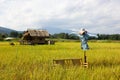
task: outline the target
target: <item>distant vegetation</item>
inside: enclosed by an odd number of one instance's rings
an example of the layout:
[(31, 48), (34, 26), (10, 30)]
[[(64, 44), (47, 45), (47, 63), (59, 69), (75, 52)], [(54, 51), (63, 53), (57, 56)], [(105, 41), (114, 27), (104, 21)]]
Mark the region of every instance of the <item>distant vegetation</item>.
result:
[(4, 38), (8, 37), (21, 38), (22, 37), (22, 33), (20, 33), (16, 31), (12, 31), (12, 32), (9, 33), (11, 34), (4, 33), (0, 33), (0, 41), (3, 41), (4, 39)]
[(98, 40), (120, 40), (120, 34), (110, 34), (112, 35), (108, 34), (110, 35), (104, 34), (98, 34)]
[[(50, 34), (50, 38), (53, 39), (62, 39), (75, 40), (79, 40), (79, 37), (78, 36), (74, 34), (64, 33), (56, 33), (54, 34)], [(91, 40), (120, 40), (120, 34), (97, 34), (98, 38), (92, 37), (88, 38)], [(21, 38), (23, 33), (22, 33), (15, 31), (11, 31), (9, 34), (5, 33), (0, 33), (0, 40), (1, 42), (4, 38), (8, 37)]]
[[(98, 38), (92, 37), (90, 37), (90, 39), (95, 40), (120, 40), (120, 34), (108, 34), (110, 35), (106, 34), (97, 34)], [(51, 38), (60, 39), (68, 39), (79, 40), (79, 37), (78, 36), (74, 34), (63, 33), (59, 33), (57, 34), (53, 34), (52, 33)]]

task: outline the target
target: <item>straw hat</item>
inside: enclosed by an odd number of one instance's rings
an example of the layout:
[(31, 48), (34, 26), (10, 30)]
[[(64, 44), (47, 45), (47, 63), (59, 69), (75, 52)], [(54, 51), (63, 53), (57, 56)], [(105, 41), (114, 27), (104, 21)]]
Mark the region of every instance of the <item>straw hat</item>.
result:
[(88, 32), (83, 28), (81, 28), (80, 32), (78, 33), (82, 35), (83, 34), (86, 32)]

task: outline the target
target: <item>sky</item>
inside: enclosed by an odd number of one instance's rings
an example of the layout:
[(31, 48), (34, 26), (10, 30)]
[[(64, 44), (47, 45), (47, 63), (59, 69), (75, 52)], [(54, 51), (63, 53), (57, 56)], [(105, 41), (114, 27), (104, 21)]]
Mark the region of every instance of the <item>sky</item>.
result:
[(41, 29), (52, 28), (64, 30), (70, 30), (75, 29), (79, 30), (80, 28), (84, 28), (88, 31), (92, 33), (97, 33), (116, 34), (120, 34), (120, 0), (0, 0), (0, 26), (16, 30), (21, 31), (29, 29)]

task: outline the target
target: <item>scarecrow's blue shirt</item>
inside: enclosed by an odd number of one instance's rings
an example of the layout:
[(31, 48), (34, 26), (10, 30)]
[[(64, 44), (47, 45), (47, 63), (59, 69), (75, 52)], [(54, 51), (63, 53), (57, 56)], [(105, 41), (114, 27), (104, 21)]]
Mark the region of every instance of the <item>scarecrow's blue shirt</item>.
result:
[(81, 43), (81, 48), (84, 50), (88, 50), (89, 48), (89, 47), (87, 43), (89, 36), (86, 32), (85, 34), (81, 35), (77, 35), (80, 37)]

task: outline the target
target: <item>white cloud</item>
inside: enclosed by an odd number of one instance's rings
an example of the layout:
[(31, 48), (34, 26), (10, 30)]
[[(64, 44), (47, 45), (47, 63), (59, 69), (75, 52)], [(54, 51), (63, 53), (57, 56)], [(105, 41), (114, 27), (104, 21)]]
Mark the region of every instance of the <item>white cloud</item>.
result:
[(0, 0), (0, 26), (4, 26), (10, 28), (18, 30), (25, 30), (28, 28), (39, 28), (44, 27), (42, 28), (49, 27), (56, 27), (64, 29), (71, 28), (77, 28), (84, 27), (88, 29), (92, 32), (98, 33), (96, 32), (103, 33), (110, 33), (110, 30), (113, 30), (112, 33), (120, 33), (118, 30), (119, 28), (120, 30), (120, 22), (119, 24), (120, 18), (120, 4), (119, 6), (120, 2), (119, 0)]

